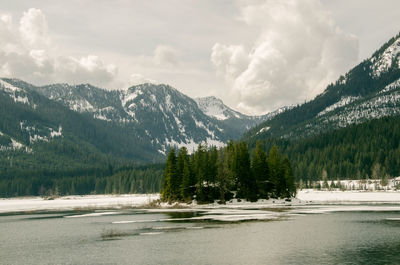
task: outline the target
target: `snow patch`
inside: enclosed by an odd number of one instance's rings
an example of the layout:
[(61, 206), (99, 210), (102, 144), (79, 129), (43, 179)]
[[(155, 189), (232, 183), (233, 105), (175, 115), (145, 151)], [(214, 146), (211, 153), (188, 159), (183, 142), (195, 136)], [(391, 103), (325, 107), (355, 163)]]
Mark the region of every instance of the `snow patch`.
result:
[(171, 110), (173, 106), (173, 105), (171, 101), (171, 96), (168, 94), (167, 94), (165, 99), (166, 109), (167, 111), (171, 111)]
[(209, 147), (211, 146), (220, 147), (224, 147), (226, 144), (224, 142), (214, 139), (208, 138), (207, 136), (206, 143)]
[(20, 149), (24, 147), (24, 145), (18, 142), (12, 138), (11, 139), (12, 144), (11, 142), (11, 144), (13, 149)]
[(19, 96), (15, 96), (14, 94), (13, 100), (14, 98), (14, 102), (19, 102), (25, 104), (29, 104), (29, 101), (27, 97), (25, 96), (23, 97)]
[(270, 128), (268, 125), (267, 127), (261, 128), (257, 134), (258, 134), (268, 131)]
[(10, 138), (11, 142), (11, 144), (7, 146), (1, 146), (0, 144), (0, 151), (6, 151), (19, 150), (23, 148), (25, 148), (24, 152), (25, 151), (27, 153), (32, 153), (32, 149), (31, 149), (19, 142), (12, 138)]
[[(390, 67), (392, 67), (393, 62), (400, 52), (400, 39), (397, 39), (394, 43), (387, 48), (386, 48), (384, 52), (377, 57), (373, 57), (371, 60), (372, 64), (371, 67), (373, 72), (373, 76), (376, 78), (380, 77), (381, 74), (388, 71)], [(398, 64), (400, 64), (400, 61), (397, 61)], [(400, 65), (396, 66), (400, 68)]]
[(174, 114), (173, 116), (174, 118), (179, 130), (181, 134), (184, 134), (185, 132), (185, 128), (182, 124), (182, 123)]
[(186, 147), (188, 151), (189, 154), (192, 154), (197, 147), (199, 143), (196, 142), (192, 139), (186, 139), (183, 141), (178, 142), (174, 140), (175, 139), (170, 140), (166, 138), (165, 141), (165, 145), (163, 145), (162, 153), (159, 149), (160, 154), (161, 153), (165, 155), (167, 150), (166, 147), (170, 146), (173, 147), (181, 148), (182, 147)]
[(12, 85), (7, 82), (3, 81), (5, 80), (0, 79), (0, 87), (7, 91), (12, 92), (22, 91), (23, 90), (19, 88)]
[(133, 100), (138, 96), (143, 94), (142, 90), (138, 89), (137, 89), (132, 93), (131, 94), (128, 90), (125, 94), (122, 94), (121, 97), (122, 107), (125, 107), (126, 103)]
[(81, 112), (94, 112), (95, 110), (95, 108), (85, 99), (76, 99), (78, 100), (73, 100), (69, 102), (68, 101), (69, 107), (70, 109), (74, 111)]
[(50, 138), (61, 137), (62, 135), (62, 128), (63, 127), (59, 126), (58, 131), (54, 131), (51, 127), (50, 130)]
[(36, 134), (35, 135), (31, 136), (33, 135), (30, 135), (29, 140), (31, 144), (38, 141), (42, 141), (46, 142), (50, 141), (47, 139), (49, 138), (45, 136), (41, 136)]
[[(0, 80), (0, 88), (4, 91), (8, 93), (10, 97), (15, 101), (13, 102), (17, 102), (25, 104), (30, 104), (28, 97), (26, 95), (25, 91), (22, 89), (14, 86), (8, 83), (1, 79)], [(23, 96), (20, 94), (24, 94)]]
[(357, 97), (349, 96), (347, 97), (343, 97), (337, 102), (329, 106), (319, 113), (318, 116), (321, 116), (336, 109), (347, 105), (351, 103), (360, 98), (361, 97)]
[(398, 79), (385, 87), (382, 91), (379, 92), (379, 94), (382, 94), (390, 91), (400, 87), (400, 78)]

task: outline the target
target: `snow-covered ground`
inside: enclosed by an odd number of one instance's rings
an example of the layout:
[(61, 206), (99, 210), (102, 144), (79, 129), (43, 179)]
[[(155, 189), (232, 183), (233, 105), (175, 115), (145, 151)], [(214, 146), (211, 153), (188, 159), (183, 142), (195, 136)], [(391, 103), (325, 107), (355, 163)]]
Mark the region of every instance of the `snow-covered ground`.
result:
[(355, 203), (359, 202), (380, 203), (400, 203), (400, 191), (342, 191), (321, 191), (309, 189), (305, 189), (298, 192), (296, 197), (301, 201), (307, 203)]
[(80, 209), (111, 208), (134, 207), (145, 205), (159, 198), (159, 194), (134, 194), (130, 195), (98, 195), (76, 196), (68, 196), (57, 198), (53, 200), (47, 200), (40, 197), (15, 198), (7, 199), (0, 199), (0, 213), (11, 212), (23, 212), (47, 210), (71, 210)]
[[(319, 185), (323, 189), (342, 189), (347, 191), (350, 190), (355, 191), (353, 190), (372, 191), (393, 191), (400, 190), (400, 177), (389, 179), (388, 178), (386, 183), (382, 183), (382, 180), (378, 179), (360, 180), (349, 180), (331, 181), (327, 181), (324, 185), (324, 181), (319, 181), (314, 183), (314, 185)], [(329, 188), (325, 186), (328, 184)]]
[[(308, 189), (299, 190), (297, 196), (289, 201), (276, 199), (262, 200), (253, 203), (243, 200), (239, 202), (235, 199), (228, 202), (224, 205), (216, 203), (213, 204), (199, 205), (195, 203), (188, 205), (189, 204), (169, 205), (163, 202), (159, 208), (153, 210), (159, 212), (166, 211), (175, 211), (179, 209), (181, 211), (188, 211), (206, 209), (220, 209), (225, 211), (243, 209), (257, 209), (281, 207), (289, 206), (296, 207), (326, 204), (328, 205), (353, 204), (380, 204), (385, 203), (396, 204), (400, 204), (400, 191), (323, 191)], [(134, 194), (130, 195), (98, 195), (76, 196), (69, 196), (57, 198), (53, 200), (48, 200), (38, 197), (0, 199), (0, 213), (15, 212), (27, 212), (52, 210), (57, 211), (69, 210), (116, 209), (127, 207), (140, 207), (145, 206), (154, 200), (159, 200), (159, 194)]]

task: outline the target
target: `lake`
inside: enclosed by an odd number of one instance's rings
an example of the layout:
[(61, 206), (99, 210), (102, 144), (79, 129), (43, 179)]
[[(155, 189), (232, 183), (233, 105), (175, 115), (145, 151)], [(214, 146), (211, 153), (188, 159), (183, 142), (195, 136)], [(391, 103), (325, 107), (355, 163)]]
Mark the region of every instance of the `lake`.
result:
[(400, 205), (383, 205), (315, 205), (261, 209), (241, 208), (229, 209), (219, 208), (194, 210), (190, 209), (151, 210), (129, 209), (122, 210), (46, 212), (27, 214), (0, 214), (0, 264), (7, 264), (400, 264)]

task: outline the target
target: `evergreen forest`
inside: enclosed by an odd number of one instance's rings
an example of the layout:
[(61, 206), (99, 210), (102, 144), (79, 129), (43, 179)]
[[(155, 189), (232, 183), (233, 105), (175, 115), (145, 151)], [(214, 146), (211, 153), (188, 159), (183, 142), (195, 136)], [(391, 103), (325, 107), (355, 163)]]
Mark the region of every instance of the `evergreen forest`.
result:
[(258, 199), (279, 198), (288, 198), (294, 196), (296, 192), (296, 188), (289, 159), (280, 153), (277, 146), (270, 147), (268, 157), (264, 150), (261, 141), (257, 142), (252, 156), (251, 156), (246, 143), (229, 141), (226, 147), (220, 148), (213, 147), (209, 149), (205, 145), (200, 144), (195, 152), (189, 156), (187, 149), (183, 146), (176, 155), (175, 149), (171, 149), (168, 154), (164, 175), (161, 196), (163, 201), (174, 202), (178, 201), (183, 202), (190, 202), (194, 199), (200, 203), (214, 202), (216, 200), (223, 203), (233, 198), (255, 201)]
[(115, 168), (110, 164), (103, 167), (99, 167), (89, 172), (86, 170), (81, 172), (77, 171), (73, 174), (70, 172), (47, 172), (48, 174), (27, 171), (26, 176), (10, 177), (5, 177), (0, 180), (0, 197), (31, 196), (51, 196), (74, 195), (99, 194), (118, 194), (157, 193), (160, 191), (164, 165), (162, 164), (157, 164), (142, 166), (126, 166)]
[(386, 117), (365, 122), (361, 124), (355, 125), (310, 137), (291, 140), (276, 138), (270, 138), (268, 139), (255, 137), (247, 140), (249, 144), (250, 148), (256, 148), (256, 145), (260, 139), (265, 149), (268, 149), (275, 145), (279, 147), (282, 152), (287, 155), (293, 166), (293, 173), (297, 183), (302, 182), (308, 188), (313, 181), (326, 179), (330, 180), (359, 179), (386, 179), (400, 176), (400, 116)]

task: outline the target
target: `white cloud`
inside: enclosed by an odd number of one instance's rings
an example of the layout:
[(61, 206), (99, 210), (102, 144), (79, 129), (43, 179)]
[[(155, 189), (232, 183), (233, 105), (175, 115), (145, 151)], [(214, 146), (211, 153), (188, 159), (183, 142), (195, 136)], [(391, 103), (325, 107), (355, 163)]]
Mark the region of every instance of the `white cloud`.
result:
[(130, 86), (137, 85), (147, 83), (157, 84), (158, 82), (155, 80), (144, 77), (142, 74), (140, 74), (135, 73), (130, 75), (128, 86)]
[(118, 73), (118, 68), (113, 64), (106, 64), (99, 56), (92, 55), (76, 57), (60, 54), (52, 43), (51, 39), (48, 34), (48, 28), (46, 18), (40, 9), (31, 8), (23, 14), (20, 20), (19, 29), (13, 27), (11, 15), (6, 14), (0, 15), (0, 76), (13, 77), (20, 78), (30, 82), (41, 84), (46, 84), (54, 82), (82, 83), (86, 82), (101, 86), (115, 82), (116, 77)]
[(24, 41), (27, 41), (29, 45), (33, 46), (36, 45), (46, 45), (49, 41), (47, 33), (48, 29), (47, 22), (45, 16), (40, 9), (30, 8), (28, 11), (24, 12), (22, 18), (20, 19), (20, 23), (19, 30)]
[(318, 0), (296, 0), (280, 1), (269, 0), (249, 5), (242, 6), (241, 20), (251, 27), (259, 28), (260, 32), (252, 47), (246, 47), (242, 45), (224, 45), (217, 42), (212, 49), (211, 60), (216, 69), (218, 74), (223, 75), (228, 85), (231, 96), (235, 98), (237, 107), (242, 111), (249, 113), (264, 113), (285, 105), (294, 104), (313, 97), (324, 90), (326, 85), (338, 78), (343, 71), (356, 63), (358, 58), (358, 41), (356, 37), (345, 33), (336, 26), (329, 13), (325, 11)]
[(96, 84), (103, 84), (112, 82), (118, 72), (118, 70), (116, 66), (112, 64), (105, 64), (98, 56), (92, 55), (88, 55), (90, 56), (80, 58), (68, 57), (58, 57), (56, 64), (56, 68), (57, 74), (59, 79), (67, 80), (72, 83), (77, 83), (90, 82)]
[(242, 45), (224, 45), (217, 43), (213, 46), (212, 51), (211, 60), (218, 72), (217, 73), (223, 76), (228, 80), (233, 76), (237, 76), (246, 69), (249, 62), (249, 57)]
[(155, 48), (154, 53), (154, 63), (159, 66), (174, 66), (178, 65), (179, 51), (172, 47), (165, 45), (159, 45)]

